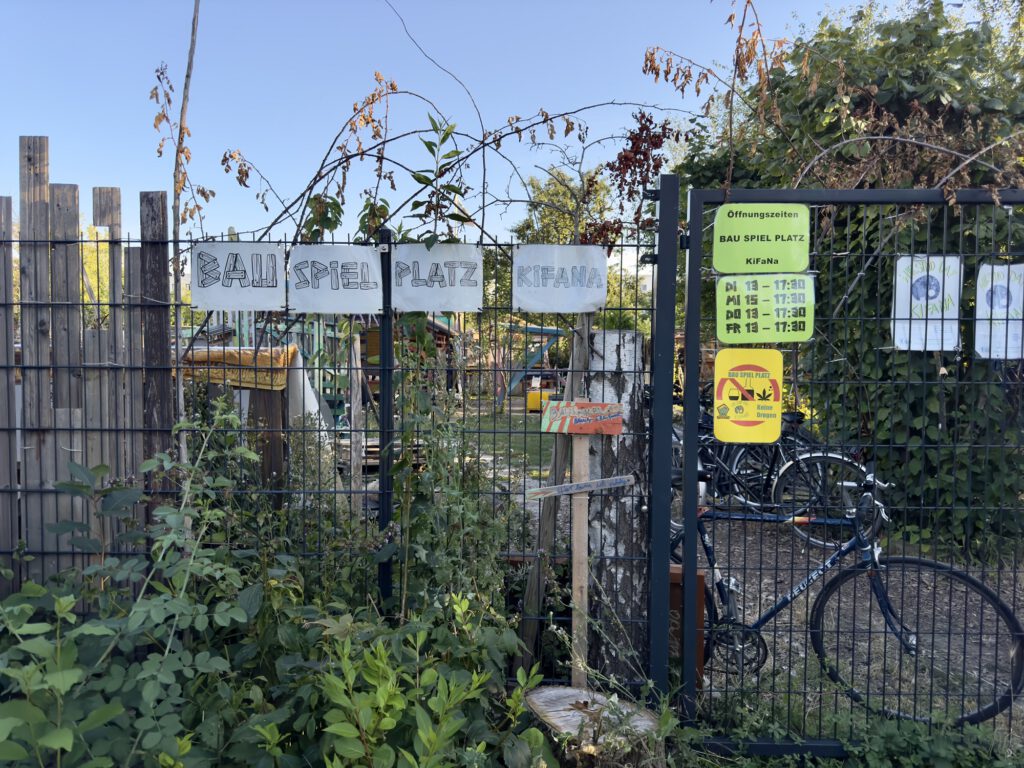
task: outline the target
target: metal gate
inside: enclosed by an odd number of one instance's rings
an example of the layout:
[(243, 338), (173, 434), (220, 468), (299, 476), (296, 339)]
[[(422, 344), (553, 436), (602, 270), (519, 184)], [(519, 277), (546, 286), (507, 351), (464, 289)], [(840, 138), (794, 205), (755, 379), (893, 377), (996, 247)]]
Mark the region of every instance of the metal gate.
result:
[[(995, 668), (1005, 664), (1007, 679), (1019, 677), (1008, 657), (1020, 652), (1018, 626), (991, 606), (1004, 605), (1015, 614), (1024, 613), (1020, 542), (1024, 519), (1024, 479), (1019, 471), (1023, 422), (1020, 282), (1024, 279), (1024, 193), (969, 190), (950, 195), (935, 190), (693, 190), (688, 194), (689, 248), (686, 263), (682, 414), (676, 418), (685, 456), (676, 518), (687, 535), (671, 540), (683, 565), (684, 605), (698, 604), (698, 573), (705, 572), (721, 620), (723, 601), (736, 603), (734, 624), (699, 629), (696, 611), (684, 610), (678, 677), (686, 720), (700, 719), (725, 733), (740, 723), (764, 735), (746, 748), (767, 753), (841, 754), (841, 744), (876, 717), (897, 713), (928, 721), (944, 705), (956, 723), (997, 684)], [(809, 278), (814, 284), (813, 334), (803, 343), (738, 345), (745, 349), (778, 349), (784, 362), (781, 401), (787, 414), (779, 442), (748, 451), (714, 441), (714, 410), (729, 407), (706, 389), (717, 377), (709, 362), (728, 345), (717, 338), (713, 252), (716, 239), (715, 213), (725, 204), (800, 204), (809, 208)], [(916, 600), (913, 636), (922, 645), (898, 665), (890, 630), (868, 610), (829, 630), (831, 616), (872, 597), (852, 589), (853, 577), (830, 589), (856, 563), (882, 575), (897, 616)], [(816, 511), (780, 474), (795, 450), (835, 457), (817, 460), (816, 479), (846, 466), (851, 474), (834, 487), (847, 490)], [(861, 541), (840, 564), (831, 561), (843, 524), (828, 529), (826, 517), (867, 520), (857, 503), (886, 511), (881, 532), (862, 537), (885, 552), (873, 555)], [(936, 560), (970, 575), (944, 602), (924, 604), (929, 593), (918, 566), (880, 557)], [(996, 716), (979, 716), (999, 736), (1019, 745), (1022, 731), (1009, 690)], [(671, 454), (660, 418), (670, 395), (656, 386), (652, 454), (667, 468)], [(939, 698), (938, 672), (977, 690)], [(786, 327), (787, 279), (782, 277), (771, 322)], [(864, 633), (864, 646), (829, 645), (845, 631)], [(655, 486), (655, 532), (670, 529)], [(924, 646), (949, 626), (946, 650), (929, 653)], [(843, 654), (862, 654), (863, 671), (848, 669)], [(661, 536), (654, 536), (652, 566), (661, 568)], [(979, 598), (978, 581), (1001, 602)], [(857, 675), (872, 679), (859, 687), (844, 679)], [(717, 558), (717, 570), (706, 562), (707, 545)], [(818, 615), (810, 609), (825, 590)], [(991, 640), (1008, 650), (985, 650)]]

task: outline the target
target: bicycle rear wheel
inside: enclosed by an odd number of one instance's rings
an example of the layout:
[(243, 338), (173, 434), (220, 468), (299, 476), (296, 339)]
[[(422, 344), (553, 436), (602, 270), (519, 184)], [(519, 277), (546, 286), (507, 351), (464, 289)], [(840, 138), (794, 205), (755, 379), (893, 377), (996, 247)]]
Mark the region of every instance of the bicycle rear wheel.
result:
[(796, 456), (781, 469), (772, 487), (772, 500), (779, 513), (798, 518), (793, 527), (795, 534), (809, 543), (826, 548), (838, 548), (854, 535), (853, 521), (849, 514), (857, 505), (867, 473), (864, 467), (847, 457), (830, 453), (804, 453)]
[(914, 558), (883, 558), (880, 569), (866, 563), (845, 571), (825, 585), (811, 608), (810, 639), (826, 673), (854, 700), (881, 714), (927, 722), (977, 723), (992, 717), (1007, 707), (1024, 686), (1024, 630), (1010, 609), (993, 591), (972, 576), (940, 563)]
[(728, 486), (724, 495), (731, 493), (754, 503), (762, 504), (771, 500), (771, 491), (774, 480), (781, 468), (800, 453), (814, 450), (815, 444), (813, 438), (802, 430), (783, 431), (777, 443), (759, 444), (740, 444), (734, 446), (729, 459)]

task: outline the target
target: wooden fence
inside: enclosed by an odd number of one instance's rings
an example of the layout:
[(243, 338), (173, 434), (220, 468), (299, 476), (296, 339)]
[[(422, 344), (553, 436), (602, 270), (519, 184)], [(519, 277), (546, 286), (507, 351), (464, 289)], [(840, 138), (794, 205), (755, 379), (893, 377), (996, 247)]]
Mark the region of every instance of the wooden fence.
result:
[[(23, 136), (20, 141), (19, 221), (14, 227), (12, 197), (0, 197), (0, 393), (0, 567), (14, 568), (16, 585), (23, 578), (42, 579), (84, 558), (51, 528), (58, 519), (86, 523), (91, 535), (108, 540), (112, 531), (83, 503), (57, 491), (54, 484), (71, 479), (70, 461), (89, 467), (107, 465), (113, 478), (134, 478), (144, 457), (170, 447), (174, 409), (167, 193), (146, 191), (140, 194), (140, 237), (136, 247), (127, 247), (122, 239), (121, 192), (117, 187), (92, 188), (92, 225), (107, 229), (104, 241), (84, 242), (80, 230), (79, 187), (49, 182), (48, 138)], [(98, 261), (93, 271), (103, 279), (90, 281), (83, 258), (86, 253)]]

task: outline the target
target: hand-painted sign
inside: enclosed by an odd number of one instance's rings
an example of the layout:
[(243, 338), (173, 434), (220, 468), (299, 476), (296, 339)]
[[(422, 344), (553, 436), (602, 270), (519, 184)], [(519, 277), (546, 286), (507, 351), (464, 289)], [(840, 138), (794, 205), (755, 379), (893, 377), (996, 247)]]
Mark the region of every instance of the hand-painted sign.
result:
[(551, 486), (541, 487), (527, 490), (525, 496), (527, 501), (540, 499), (558, 495), (567, 495), (632, 486), (635, 482), (635, 477), (630, 475), (593, 480)]
[(285, 309), (285, 262), (283, 246), (248, 242), (200, 242), (193, 246), (191, 252), (191, 300), (193, 305), (201, 309), (222, 309), (279, 311)]
[(738, 275), (720, 276), (716, 282), (717, 304), (716, 327), (718, 339), (726, 343), (797, 342), (809, 340), (813, 332), (815, 299), (813, 276), (801, 273), (778, 273), (761, 275)]
[(783, 375), (783, 358), (779, 350), (729, 348), (718, 351), (715, 362), (714, 434), (719, 441), (730, 443), (769, 443), (778, 440), (781, 434), (781, 418), (782, 412), (781, 383)]
[(589, 312), (604, 307), (607, 297), (607, 260), (605, 248), (598, 246), (572, 246), (522, 245), (516, 247), (513, 254), (513, 277), (512, 294), (513, 308), (520, 311), (551, 312)]
[(962, 265), (960, 256), (926, 256), (916, 255), (896, 258), (893, 303), (892, 334), (895, 347), (901, 350), (924, 351), (955, 351), (959, 345), (959, 314)]
[(986, 263), (979, 267), (977, 281), (975, 334), (975, 352), (978, 357), (994, 359), (1021, 359), (1024, 355), (1024, 277), (1024, 264)]
[(777, 204), (756, 203), (752, 204), (724, 204), (716, 212), (713, 230), (713, 266), (720, 273), (752, 273), (799, 272), (807, 269), (809, 261), (810, 218), (807, 206), (798, 204)]
[(623, 407), (621, 403), (599, 403), (583, 401), (547, 401), (542, 416), (541, 431), (564, 434), (595, 434), (614, 435), (621, 434), (623, 429)]
[(395, 246), (392, 267), (392, 295), (394, 308), (400, 311), (452, 312), (479, 312), (483, 304), (482, 248), (472, 245), (439, 243), (429, 249), (423, 244), (402, 244)]
[(293, 311), (303, 313), (378, 314), (382, 311), (383, 297), (380, 254), (374, 246), (330, 245), (299, 245), (292, 248), (289, 263), (289, 306)]

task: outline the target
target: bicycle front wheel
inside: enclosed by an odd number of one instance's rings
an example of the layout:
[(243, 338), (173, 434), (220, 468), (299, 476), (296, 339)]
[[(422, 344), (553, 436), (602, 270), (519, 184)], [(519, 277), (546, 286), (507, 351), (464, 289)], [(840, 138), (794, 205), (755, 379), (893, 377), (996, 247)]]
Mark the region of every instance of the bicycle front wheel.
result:
[(857, 508), (866, 475), (866, 469), (858, 463), (842, 455), (830, 453), (805, 453), (793, 457), (780, 471), (772, 487), (772, 500), (779, 512), (794, 517), (794, 533), (809, 543), (826, 548), (837, 548), (854, 536), (854, 519), (850, 513)]
[(825, 585), (811, 609), (810, 639), (827, 675), (843, 688), (847, 696), (884, 715), (929, 722), (978, 723), (1003, 711), (1024, 686), (1024, 630), (1008, 606), (990, 589), (974, 577), (943, 564), (915, 558), (882, 558), (881, 569), (867, 563), (843, 572)]

